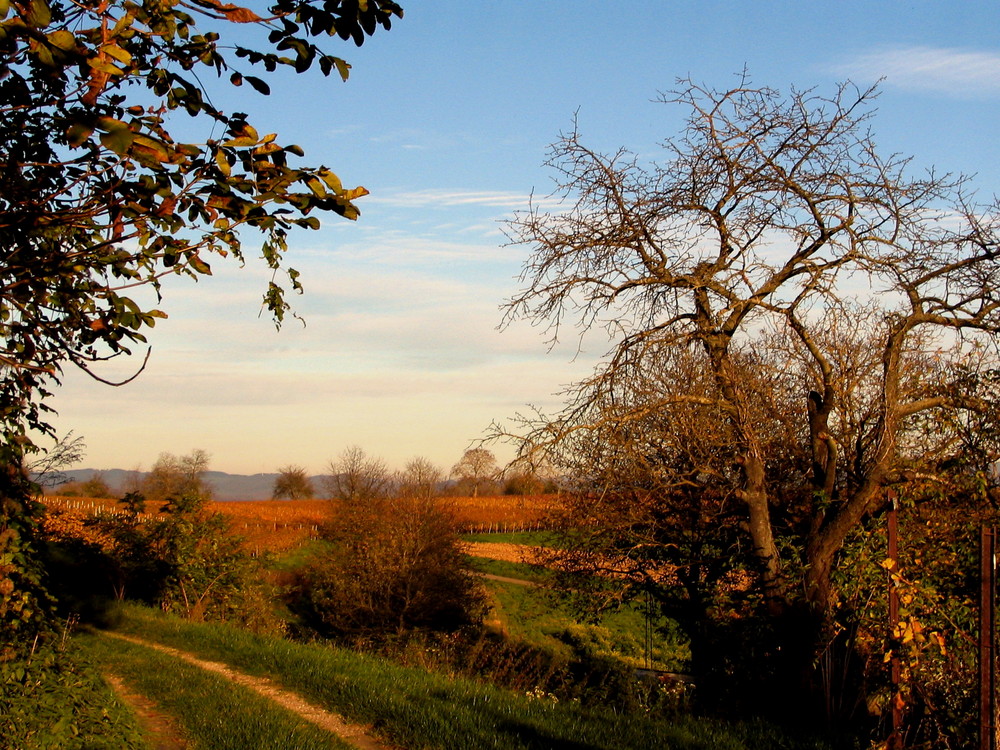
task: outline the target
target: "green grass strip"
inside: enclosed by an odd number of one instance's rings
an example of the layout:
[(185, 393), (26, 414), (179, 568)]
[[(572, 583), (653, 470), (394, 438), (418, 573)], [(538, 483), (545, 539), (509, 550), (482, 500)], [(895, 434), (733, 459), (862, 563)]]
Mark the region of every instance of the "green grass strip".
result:
[(468, 568), (479, 573), (484, 573), (544, 584), (550, 582), (553, 577), (552, 573), (541, 567), (525, 563), (507, 561), (471, 556), (464, 557)]
[[(599, 622), (585, 622), (579, 619), (569, 604), (543, 589), (486, 579), (485, 584), (495, 605), (496, 614), (507, 634), (527, 642), (567, 652), (567, 639), (586, 645), (590, 652), (623, 660), (633, 666), (644, 667), (646, 656), (643, 640), (645, 626), (644, 615), (637, 607), (626, 606), (617, 611), (604, 613)], [(655, 617), (655, 632), (651, 655), (653, 668), (676, 672), (683, 672), (691, 655), (682, 635), (666, 618)]]
[(298, 716), (244, 687), (156, 650), (100, 635), (82, 635), (76, 638), (83, 651), (104, 669), (118, 676), (132, 688), (152, 700), (173, 717), (191, 743), (192, 750), (289, 750), (324, 750), (352, 747), (333, 735), (313, 726)]
[(768, 728), (737, 726), (690, 718), (667, 721), (639, 715), (620, 716), (608, 711), (522, 695), (470, 680), (455, 679), (341, 649), (258, 636), (224, 625), (187, 623), (151, 610), (131, 607), (121, 630), (208, 658), (219, 660), (250, 674), (267, 675), (287, 688), (353, 721), (374, 725), (399, 746), (415, 748), (488, 748), (578, 750), (615, 750), (622, 748), (667, 750), (745, 750), (762, 747), (802, 750), (824, 747), (813, 742), (795, 743)]
[(508, 532), (465, 534), (460, 535), (461, 541), (476, 542), (499, 543), (516, 544), (530, 546), (558, 546), (559, 537), (550, 531), (523, 531), (519, 532)]

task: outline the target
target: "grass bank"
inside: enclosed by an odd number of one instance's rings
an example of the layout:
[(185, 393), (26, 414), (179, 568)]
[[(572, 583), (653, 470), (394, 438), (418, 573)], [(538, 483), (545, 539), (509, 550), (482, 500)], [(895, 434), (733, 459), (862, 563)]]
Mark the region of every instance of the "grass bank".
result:
[(796, 741), (762, 725), (731, 725), (691, 718), (666, 721), (643, 715), (621, 715), (599, 708), (584, 708), (579, 704), (507, 691), (472, 680), (450, 678), (420, 669), (403, 667), (391, 661), (318, 644), (304, 644), (254, 635), (225, 625), (192, 624), (137, 607), (129, 607), (121, 630), (231, 665), (250, 674), (267, 675), (286, 688), (356, 722), (373, 725), (390, 740), (405, 747), (462, 749), (475, 748), (562, 748), (566, 750), (610, 750), (624, 747), (684, 750), (745, 750), (762, 747), (800, 750), (825, 748), (815, 741)]

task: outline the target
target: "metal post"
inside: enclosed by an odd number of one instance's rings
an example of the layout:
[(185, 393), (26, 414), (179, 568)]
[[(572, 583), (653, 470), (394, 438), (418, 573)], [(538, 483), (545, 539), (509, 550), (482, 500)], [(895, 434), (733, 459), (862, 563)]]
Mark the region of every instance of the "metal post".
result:
[(887, 556), (891, 562), (889, 570), (889, 618), (890, 638), (892, 645), (892, 654), (890, 663), (892, 688), (891, 707), (892, 730), (886, 746), (890, 750), (897, 750), (902, 747), (902, 706), (900, 698), (901, 667), (895, 635), (899, 622), (899, 597), (897, 587), (892, 578), (893, 574), (898, 573), (898, 498), (894, 490), (889, 490), (888, 494), (891, 505), (888, 516), (888, 545)]
[(996, 528), (983, 526), (981, 530), (980, 545), (981, 581), (980, 604), (979, 674), (980, 720), (980, 750), (996, 750), (995, 712), (996, 708), (995, 641), (996, 543)]

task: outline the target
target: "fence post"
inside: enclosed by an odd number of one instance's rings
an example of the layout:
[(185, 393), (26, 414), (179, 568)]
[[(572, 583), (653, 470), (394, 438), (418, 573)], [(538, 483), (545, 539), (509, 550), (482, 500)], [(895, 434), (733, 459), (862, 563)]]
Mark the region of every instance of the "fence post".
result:
[(892, 576), (898, 574), (898, 499), (894, 490), (890, 489), (888, 493), (890, 504), (888, 523), (887, 556), (892, 565), (888, 568), (889, 578), (889, 614), (890, 642), (892, 646), (890, 666), (892, 687), (891, 710), (892, 729), (887, 745), (890, 750), (897, 750), (902, 747), (902, 708), (900, 702), (900, 691), (901, 669), (896, 633), (899, 623), (899, 594)]
[(979, 686), (980, 750), (996, 750), (995, 712), (996, 708), (995, 641), (996, 543), (996, 528), (985, 526), (981, 527), (980, 544), (981, 589), (980, 593)]

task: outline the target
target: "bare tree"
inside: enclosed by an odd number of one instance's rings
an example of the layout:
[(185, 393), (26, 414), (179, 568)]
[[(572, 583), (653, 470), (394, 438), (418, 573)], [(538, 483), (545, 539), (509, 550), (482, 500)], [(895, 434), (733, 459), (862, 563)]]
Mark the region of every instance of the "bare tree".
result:
[(451, 477), (457, 477), (464, 485), (472, 485), (472, 497), (477, 497), (481, 486), (487, 483), (495, 481), (498, 475), (498, 468), (495, 455), (486, 448), (479, 447), (466, 450), (461, 459), (451, 470)]
[(443, 478), (442, 471), (430, 461), (423, 457), (415, 457), (408, 462), (402, 471), (398, 475), (396, 482), (396, 494), (401, 497), (428, 500), (438, 496), (441, 482)]
[(613, 340), (612, 349), (593, 375), (570, 390), (566, 409), (554, 417), (530, 416), (520, 433), (522, 454), (542, 451), (579, 472), (594, 496), (621, 485), (621, 457), (692, 501), (708, 486), (725, 506), (740, 508), (739, 531), (756, 561), (767, 610), (778, 616), (803, 607), (817, 641), (834, 603), (832, 576), (839, 549), (864, 518), (883, 507), (886, 486), (905, 480), (908, 465), (930, 471), (958, 445), (950, 435), (931, 442), (918, 425), (930, 415), (971, 413), (984, 408), (984, 394), (958, 388), (964, 372), (994, 367), (996, 335), (1000, 330), (999, 204), (977, 205), (964, 191), (963, 178), (908, 175), (908, 159), (879, 156), (868, 128), (875, 91), (841, 85), (832, 95), (752, 87), (745, 78), (732, 90), (716, 91), (686, 81), (662, 102), (683, 104), (690, 112), (683, 135), (665, 142), (666, 162), (651, 165), (624, 150), (606, 156), (585, 146), (575, 129), (554, 144), (548, 164), (557, 172), (564, 210), (550, 213), (534, 206), (510, 223), (511, 239), (534, 248), (521, 277), (525, 286), (506, 304), (506, 323), (521, 318), (547, 322), (553, 343), (569, 319), (586, 331), (602, 325)]
[(292, 500), (311, 499), (314, 495), (314, 490), (305, 469), (296, 465), (286, 465), (278, 469), (279, 474), (275, 479), (272, 492), (272, 499), (285, 499)]
[(328, 474), (323, 481), (327, 498), (350, 502), (362, 502), (385, 496), (391, 487), (391, 473), (381, 459), (369, 456), (359, 446), (350, 446), (342, 452), (339, 458), (328, 463)]
[(186, 496), (206, 501), (212, 498), (212, 488), (204, 482), (204, 474), (208, 469), (210, 458), (208, 453), (200, 449), (196, 449), (187, 455), (179, 457), (169, 453), (161, 453), (148, 474), (142, 480), (142, 493), (147, 501), (155, 505)]
[(53, 487), (68, 481), (65, 470), (82, 461), (86, 451), (86, 446), (83, 436), (75, 436), (71, 430), (50, 448), (44, 451), (40, 457), (25, 463), (25, 470), (34, 482), (44, 487)]

